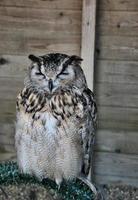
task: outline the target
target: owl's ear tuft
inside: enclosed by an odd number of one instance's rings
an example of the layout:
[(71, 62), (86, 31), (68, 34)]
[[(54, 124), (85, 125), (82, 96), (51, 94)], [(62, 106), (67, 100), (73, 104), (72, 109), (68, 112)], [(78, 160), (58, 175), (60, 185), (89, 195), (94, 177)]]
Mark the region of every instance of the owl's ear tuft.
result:
[(31, 54), (27, 57), (32, 61), (38, 63), (41, 61), (41, 58)]
[(84, 60), (80, 57), (75, 55), (72, 55), (69, 60), (70, 60), (70, 63), (74, 63), (78, 64), (82, 63), (80, 62)]

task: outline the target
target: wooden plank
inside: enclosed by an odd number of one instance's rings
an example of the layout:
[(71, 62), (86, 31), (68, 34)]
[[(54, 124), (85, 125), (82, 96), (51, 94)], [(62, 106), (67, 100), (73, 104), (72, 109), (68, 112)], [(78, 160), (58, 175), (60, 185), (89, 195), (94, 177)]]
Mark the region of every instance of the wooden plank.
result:
[(115, 0), (117, 1), (109, 0), (99, 0), (98, 6), (97, 4), (99, 10), (103, 10), (114, 11), (138, 11), (138, 1), (136, 0)]
[(102, 35), (117, 36), (130, 36), (132, 37), (135, 36), (133, 37), (137, 36), (138, 30), (138, 26), (132, 26), (134, 27), (129, 26), (129, 28), (126, 24), (126, 26), (122, 24), (120, 25), (119, 23), (117, 26), (113, 25), (114, 26), (103, 26), (105, 25), (96, 26), (96, 36), (99, 32)]
[(112, 35), (125, 36), (138, 36), (138, 24), (137, 17), (138, 13), (136, 12), (132, 12), (124, 11), (126, 12), (118, 11), (99, 11), (98, 14), (96, 26), (97, 34), (100, 33), (100, 35), (107, 35), (114, 36)]
[(0, 115), (0, 122), (3, 123), (15, 123), (16, 117), (15, 118), (15, 113), (2, 113), (2, 115)]
[[(5, 132), (5, 135), (1, 134), (0, 135), (0, 148), (2, 148), (2, 144), (4, 146), (11, 146), (9, 147), (14, 146), (14, 135), (7, 135)], [(12, 148), (13, 150), (13, 147)]]
[(123, 83), (125, 84), (119, 83), (103, 82), (105, 83), (96, 83), (95, 86), (96, 93), (97, 99), (98, 104), (104, 106), (112, 106), (121, 107), (134, 108), (138, 108), (138, 94), (137, 92), (138, 84), (129, 84)]
[(4, 100), (13, 100), (15, 99), (17, 95), (23, 87), (23, 78), (16, 78), (15, 80), (12, 78), (1, 77), (0, 80), (1, 85), (0, 90), (0, 99), (2, 100), (6, 99)]
[(115, 152), (119, 153), (128, 154), (137, 154), (138, 156), (138, 147), (137, 143), (138, 139), (138, 134), (137, 132), (121, 130), (120, 129), (116, 130), (98, 129), (97, 133), (96, 134), (96, 148), (95, 146), (96, 151), (105, 152), (110, 152), (115, 153)]
[(13, 101), (15, 100), (11, 101), (13, 100), (9, 101), (5, 101), (7, 100), (3, 101), (0, 101), (1, 102), (0, 105), (1, 115), (3, 113), (4, 114), (8, 114), (6, 115), (11, 114), (15, 113), (16, 101), (17, 100)]
[(44, 20), (27, 19), (23, 20), (20, 18), (16, 20), (12, 20), (11, 21), (10, 16), (8, 20), (7, 17), (1, 16), (0, 20), (1, 32), (3, 31), (8, 32), (14, 31), (15, 33), (18, 29), (19, 33), (25, 34), (23, 33), (26, 32), (34, 32), (39, 33), (43, 38), (45, 34), (47, 35), (51, 33), (54, 37), (53, 33), (56, 33), (55, 36), (58, 35), (65, 33), (66, 36), (72, 35), (70, 36), (77, 35), (81, 35), (81, 24), (79, 21), (75, 23), (72, 19), (67, 20), (62, 23), (59, 23), (62, 21), (57, 22), (57, 23)]
[[(61, 19), (63, 20), (58, 20), (58, 18), (54, 20), (54, 19), (49, 20), (49, 21), (45, 19), (41, 20), (33, 18), (29, 17), (31, 18), (24, 17), (24, 18), (19, 16), (17, 17), (11, 18), (11, 16), (8, 16), (3, 13), (4, 14), (0, 15), (0, 19), (1, 31), (3, 30), (7, 31), (6, 30), (10, 32), (12, 30), (16, 32), (17, 28), (20, 33), (21, 31), (23, 35), (25, 31), (32, 32), (40, 32), (40, 34), (44, 34), (56, 32), (56, 34), (62, 34), (63, 31), (66, 34), (72, 34), (70, 35), (79, 34), (80, 36), (81, 32), (81, 17), (80, 15), (80, 20), (78, 15), (78, 20), (74, 20), (71, 16), (72, 15), (70, 12), (70, 16), (66, 14), (66, 16)], [(75, 15), (74, 17), (76, 18)]]
[[(32, 36), (24, 35), (23, 36), (22, 32), (14, 32), (14, 34), (3, 31), (3, 33), (0, 33), (0, 37), (3, 42), (0, 43), (0, 54), (9, 54), (16, 55), (14, 54), (21, 55), (28, 55), (28, 54), (33, 52), (34, 53), (43, 54), (41, 55), (51, 52), (62, 52), (70, 54), (76, 53), (74, 54), (79, 54), (80, 50), (79, 41), (80, 43), (80, 36), (67, 36), (62, 33), (62, 35), (57, 35), (57, 37), (52, 37), (56, 34), (55, 33), (51, 34), (51, 36), (49, 32), (49, 37), (46, 35), (43, 36), (45, 37), (40, 37), (40, 36), (34, 33), (31, 33)], [(8, 49), (7, 47), (8, 45)]]
[[(60, 21), (62, 23), (69, 22), (69, 18), (71, 20), (72, 18), (73, 22), (78, 22), (76, 21), (80, 20), (81, 14), (81, 10), (67, 10), (59, 9), (51, 10), (44, 8), (39, 9), (35, 8), (31, 8), (31, 9), (27, 7), (26, 8), (20, 7), (0, 7), (0, 16), (5, 16), (5, 19), (7, 16), (7, 19), (15, 21), (16, 20), (22, 20), (18, 18), (22, 18), (23, 22), (26, 19), (43, 20), (53, 22), (55, 23)], [(62, 15), (61, 13), (62, 11)]]
[[(0, 153), (15, 153), (15, 149), (14, 144), (0, 143)], [(1, 136), (0, 135), (0, 137), (1, 137)], [(10, 142), (11, 142), (11, 141), (10, 140)]]
[[(134, 121), (130, 120), (132, 121), (127, 120), (129, 121), (124, 120), (108, 119), (99, 119), (98, 122), (98, 127), (101, 129), (106, 129), (111, 130), (109, 129), (119, 130), (132, 131), (132, 130), (136, 132), (137, 130), (138, 132), (138, 125), (137, 121)], [(10, 118), (9, 121), (11, 121)], [(119, 114), (118, 115), (119, 117)]]
[(62, 10), (64, 9), (56, 10), (51, 10), (43, 8), (40, 9), (34, 8), (11, 7), (0, 7), (0, 23), (3, 22), (21, 22), (22, 20), (22, 24), (26, 22), (26, 24), (31, 21), (32, 22), (36, 21), (40, 23), (44, 21), (45, 23), (64, 24), (74, 24), (81, 23), (81, 11), (79, 10), (77, 11), (76, 9), (75, 11), (71, 10)]
[(106, 184), (113, 184), (114, 187), (115, 183), (117, 185), (127, 185), (131, 186), (138, 187), (138, 183), (137, 178), (133, 177), (133, 178), (128, 177), (114, 176), (108, 175), (110, 176), (106, 175), (97, 175), (95, 176), (95, 180), (99, 185)]
[(10, 160), (15, 161), (16, 159), (16, 154), (14, 153), (0, 153), (0, 162), (3, 161), (9, 161)]
[(14, 138), (15, 132), (14, 123), (10, 124), (9, 125), (6, 121), (5, 123), (0, 123), (0, 150), (1, 154), (3, 152), (11, 152), (9, 153), (15, 152)]
[[(14, 30), (16, 32), (17, 29), (24, 34), (24, 31), (33, 32), (38, 31), (36, 32), (40, 31), (40, 33), (47, 34), (47, 32), (56, 32), (56, 34), (59, 34), (63, 32), (67, 34), (80, 34), (81, 32), (81, 12), (79, 12), (73, 11), (75, 12), (69, 11), (64, 13), (62, 10), (58, 11), (58, 10), (51, 13), (51, 11), (47, 10), (46, 9), (45, 14), (43, 10), (43, 16), (42, 14), (41, 18), (37, 16), (38, 12), (37, 10), (30, 11), (30, 13), (28, 17), (28, 12), (22, 8), (21, 12), (20, 14), (20, 10), (17, 12), (17, 11), (13, 9), (6, 12), (3, 11), (3, 9), (0, 9), (0, 19), (1, 31), (4, 30), (10, 31)], [(36, 12), (36, 17), (32, 15), (35, 15), (34, 12)], [(18, 13), (16, 14), (16, 15), (13, 13)], [(48, 15), (49, 17), (46, 16)]]
[(68, 0), (70, 1), (66, 0), (48, 0), (44, 1), (40, 0), (24, 0), (26, 1), (20, 0), (11, 0), (13, 1), (9, 0), (1, 0), (0, 2), (0, 6), (3, 7), (15, 7), (32, 8), (43, 8), (52, 10), (55, 9), (61, 9), (70, 10), (68, 9), (75, 10), (81, 10), (82, 8), (82, 1), (78, 0)]
[(96, 12), (96, 0), (83, 0), (83, 4), (82, 19), (82, 34), (81, 51), (81, 55), (84, 60), (82, 64), (83, 64), (85, 74), (87, 78), (89, 88), (93, 90), (93, 83), (94, 65), (94, 60), (95, 42), (95, 30)]
[(138, 122), (137, 118), (138, 114), (138, 109), (136, 108), (119, 107), (109, 106), (98, 106), (98, 127), (101, 129), (113, 129), (118, 130), (118, 129), (138, 131)]
[[(20, 7), (16, 8), (12, 7), (2, 8), (0, 6), (0, 23), (1, 27), (0, 36), (2, 42), (0, 44), (0, 54), (26, 55), (29, 53), (38, 53), (42, 54), (50, 52), (62, 52), (72, 54), (80, 54), (80, 42), (81, 12), (79, 11), (65, 10), (67, 11), (61, 10), (54, 10), (51, 12), (50, 10), (42, 8), (41, 9), (31, 8), (33, 9)], [(45, 48), (45, 53), (44, 51)]]
[(14, 135), (14, 123), (9, 123), (5, 122), (7, 123), (1, 123), (0, 121), (0, 134), (3, 135), (6, 133), (9, 137)]
[[(108, 181), (110, 176), (111, 177), (113, 178), (109, 181), (116, 183), (121, 182), (119, 183), (124, 183), (124, 181), (128, 180), (131, 182), (127, 182), (124, 184), (128, 184), (132, 182), (131, 181), (131, 179), (133, 183), (133, 178), (135, 181), (138, 177), (138, 155), (119, 154), (115, 153), (106, 153), (101, 152), (95, 154), (95, 173), (97, 177), (98, 175), (98, 181), (100, 181), (100, 177), (103, 179), (102, 177), (104, 176), (106, 181), (106, 175), (108, 178), (107, 177)], [(138, 186), (138, 181), (137, 184)]]
[(133, 122), (137, 123), (138, 121), (137, 117), (138, 115), (138, 108), (131, 108), (125, 107), (105, 106), (99, 106), (99, 119), (105, 119), (111, 121), (109, 120), (121, 121), (123, 122), (124, 121), (126, 122), (126, 126), (127, 126), (127, 122), (129, 123)]
[(114, 36), (97, 36), (96, 45), (97, 60), (98, 59), (110, 59), (119, 60), (134, 61), (138, 61), (138, 37), (132, 37)]
[(14, 55), (16, 56), (8, 55), (3, 55), (1, 56), (0, 57), (0, 80), (4, 80), (3, 79), (7, 80), (7, 78), (9, 78), (16, 81), (16, 77), (18, 81), (19, 77), (22, 82), (27, 72), (29, 66), (31, 62), (30, 61), (28, 58), (28, 56), (20, 56)]
[(137, 79), (138, 81), (138, 62), (132, 61), (125, 61), (107, 60), (96, 60), (95, 75), (95, 81), (98, 83), (102, 83), (106, 82), (110, 83), (127, 84), (136, 84), (138, 83)]

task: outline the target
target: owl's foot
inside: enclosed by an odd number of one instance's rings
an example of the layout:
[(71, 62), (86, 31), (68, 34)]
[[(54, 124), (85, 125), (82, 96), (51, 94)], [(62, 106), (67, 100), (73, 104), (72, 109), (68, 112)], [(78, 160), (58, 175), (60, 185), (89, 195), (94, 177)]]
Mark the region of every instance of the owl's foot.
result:
[(56, 178), (55, 181), (58, 187), (58, 190), (60, 190), (60, 188), (62, 180), (61, 178)]
[(78, 176), (80, 177), (76, 177), (79, 179), (87, 185), (92, 191), (95, 195), (96, 197), (98, 194), (96, 187), (86, 178), (82, 176)]
[(79, 179), (87, 185), (91, 190), (94, 194), (95, 196), (95, 200), (105, 200), (103, 193), (99, 187), (97, 188), (93, 185), (95, 184), (93, 184), (86, 178), (82, 175), (83, 176), (76, 177)]

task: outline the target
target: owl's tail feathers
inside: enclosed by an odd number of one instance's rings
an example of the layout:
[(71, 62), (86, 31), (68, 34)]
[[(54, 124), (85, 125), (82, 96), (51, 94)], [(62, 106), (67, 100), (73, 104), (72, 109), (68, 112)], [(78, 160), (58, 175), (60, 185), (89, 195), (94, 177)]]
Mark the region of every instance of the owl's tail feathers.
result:
[(105, 200), (103, 195), (101, 191), (94, 186), (95, 185), (91, 183), (88, 179), (83, 176), (79, 176), (78, 179), (79, 179), (87, 185), (91, 190), (94, 194), (95, 196), (95, 200)]

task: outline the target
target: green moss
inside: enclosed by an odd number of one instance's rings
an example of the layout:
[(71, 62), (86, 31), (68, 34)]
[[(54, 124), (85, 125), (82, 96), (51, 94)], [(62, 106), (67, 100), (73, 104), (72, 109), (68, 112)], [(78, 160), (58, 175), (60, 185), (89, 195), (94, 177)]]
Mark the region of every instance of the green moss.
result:
[(34, 183), (42, 185), (49, 190), (53, 189), (56, 193), (58, 193), (61, 198), (65, 200), (74, 200), (72, 199), (79, 200), (90, 200), (94, 199), (94, 196), (90, 189), (80, 181), (79, 180), (67, 181), (69, 182), (63, 181), (59, 190), (57, 186), (52, 180), (46, 179), (44, 181), (40, 182), (34, 177), (30, 177), (29, 175), (24, 175), (19, 173), (17, 165), (15, 162), (7, 162), (5, 163), (1, 163), (0, 166), (0, 185), (16, 184), (27, 183)]

